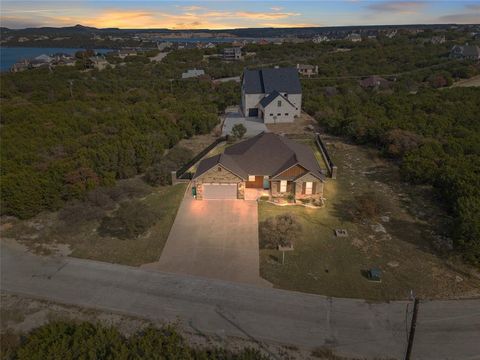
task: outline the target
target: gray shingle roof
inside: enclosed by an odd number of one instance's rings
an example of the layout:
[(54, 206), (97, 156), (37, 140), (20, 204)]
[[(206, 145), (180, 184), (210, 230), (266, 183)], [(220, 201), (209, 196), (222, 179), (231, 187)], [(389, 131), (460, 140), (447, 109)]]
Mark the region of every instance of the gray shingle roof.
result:
[(292, 94), (301, 94), (301, 86), (297, 70), (296, 68), (290, 67), (288, 68), (269, 68), (257, 70), (244, 70), (244, 76), (245, 92), (249, 94), (255, 94), (270, 93), (275, 91)]
[(235, 174), (246, 180), (249, 175), (268, 176), (273, 177), (287, 169), (297, 164), (303, 167), (313, 175), (321, 180), (326, 179), (310, 147), (304, 144), (301, 144), (287, 138), (271, 133), (261, 133), (261, 134), (227, 148), (223, 154), (214, 156), (201, 161), (193, 179), (198, 177), (216, 165), (220, 164)]
[(290, 101), (279, 93), (279, 92), (275, 90), (272, 93), (265, 97), (260, 101), (260, 105), (264, 107), (264, 108), (270, 104), (272, 102), (278, 97), (282, 97), (281, 98), (292, 106), (295, 107)]

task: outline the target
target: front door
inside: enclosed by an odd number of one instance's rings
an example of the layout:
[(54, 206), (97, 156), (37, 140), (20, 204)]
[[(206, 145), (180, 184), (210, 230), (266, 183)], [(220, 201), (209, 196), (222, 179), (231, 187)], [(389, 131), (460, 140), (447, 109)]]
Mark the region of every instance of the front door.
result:
[(255, 180), (253, 181), (246, 181), (246, 188), (263, 188), (264, 184), (264, 180), (263, 182), (264, 177), (262, 176), (255, 176)]
[(263, 184), (263, 188), (266, 190), (270, 188), (270, 183), (268, 177), (264, 177)]

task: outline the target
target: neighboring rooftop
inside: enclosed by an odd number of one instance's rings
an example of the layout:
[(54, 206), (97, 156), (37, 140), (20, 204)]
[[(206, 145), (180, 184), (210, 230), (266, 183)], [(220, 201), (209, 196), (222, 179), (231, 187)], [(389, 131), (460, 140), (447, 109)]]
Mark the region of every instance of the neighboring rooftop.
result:
[(250, 70), (246, 69), (244, 72), (245, 92), (249, 94), (259, 94), (270, 93), (276, 90), (279, 92), (293, 94), (301, 94), (301, 86), (298, 74), (297, 69), (292, 67), (287, 68), (270, 68), (255, 70)]
[(194, 178), (196, 178), (218, 164), (223, 166), (241, 178), (247, 179), (249, 175), (265, 175), (273, 177), (287, 169), (297, 164), (308, 170), (313, 175), (321, 180), (326, 179), (322, 171), (314, 154), (309, 146), (298, 143), (285, 137), (272, 133), (261, 133), (261, 134), (226, 148), (223, 154), (218, 155), (202, 160), (198, 167)]

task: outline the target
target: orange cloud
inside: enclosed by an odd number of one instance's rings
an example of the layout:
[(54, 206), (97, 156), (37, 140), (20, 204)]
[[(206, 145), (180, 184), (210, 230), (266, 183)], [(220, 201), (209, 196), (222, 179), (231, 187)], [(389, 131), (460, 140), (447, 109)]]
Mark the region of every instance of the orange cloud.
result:
[[(40, 25), (48, 25), (67, 26), (77, 24), (101, 28), (136, 28), (140, 29), (153, 28), (188, 29), (223, 29), (262, 26), (274, 26), (272, 25), (264, 25), (263, 22), (274, 22), (277, 20), (288, 20), (288, 18), (299, 16), (301, 14), (290, 12), (280, 12), (276, 11), (268, 12), (242, 11), (221, 11), (211, 10), (198, 6), (191, 6), (189, 7), (179, 7), (184, 11), (180, 13), (140, 10), (106, 9), (91, 16), (86, 16), (83, 12), (76, 15), (57, 15), (53, 10), (51, 15), (36, 18)], [(303, 26), (303, 24), (296, 24), (287, 21), (279, 26)], [(10, 22), (16, 21), (11, 17)], [(5, 19), (4, 15), (1, 19)]]

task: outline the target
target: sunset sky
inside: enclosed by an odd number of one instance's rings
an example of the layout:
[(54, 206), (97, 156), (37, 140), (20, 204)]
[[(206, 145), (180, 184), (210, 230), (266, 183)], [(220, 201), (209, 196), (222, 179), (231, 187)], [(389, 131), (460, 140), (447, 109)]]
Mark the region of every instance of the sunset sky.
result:
[(119, 1), (89, 0), (35, 1), (1, 0), (1, 26), (15, 28), (46, 26), (70, 26), (78, 24), (95, 27), (197, 29), (218, 29), (256, 27), (288, 27), (390, 24), (467, 23), (480, 23), (480, 1), (397, 1), (393, 0), (379, 1), (346, 0), (330, 1), (313, 0), (307, 1), (174, 1), (144, 1), (125, 0)]

